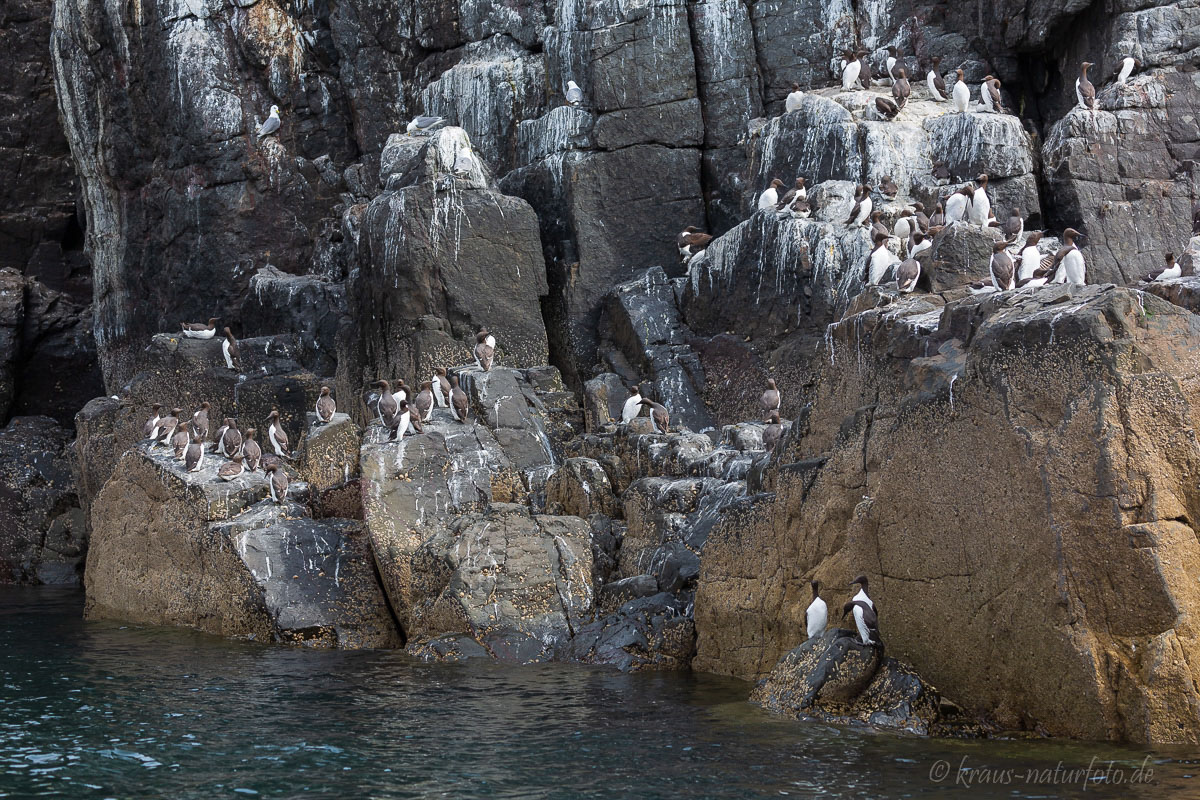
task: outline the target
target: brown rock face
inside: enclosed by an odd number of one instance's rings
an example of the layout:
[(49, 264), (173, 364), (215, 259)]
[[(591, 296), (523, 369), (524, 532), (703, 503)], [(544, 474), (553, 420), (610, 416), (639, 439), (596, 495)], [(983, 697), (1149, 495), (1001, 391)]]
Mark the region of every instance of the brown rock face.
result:
[(920, 300), (904, 300), (848, 318), (834, 327), (835, 365), (828, 366), (810, 414), (796, 425), (773, 472), (776, 492), (726, 514), (709, 535), (696, 602), (698, 650), (694, 668), (754, 678), (763, 675), (803, 636), (810, 578), (840, 589), (857, 573), (869, 574), (888, 649), (956, 700), (1000, 725), (1077, 737), (1163, 742), (1200, 740), (1200, 695), (1195, 688), (1200, 642), (1188, 616), (1200, 600), (1194, 577), (1200, 558), (1195, 529), (1200, 497), (1194, 477), (1200, 469), (1198, 351), (1200, 319), (1165, 302), (1112, 286), (1050, 288), (949, 302), (931, 331)]

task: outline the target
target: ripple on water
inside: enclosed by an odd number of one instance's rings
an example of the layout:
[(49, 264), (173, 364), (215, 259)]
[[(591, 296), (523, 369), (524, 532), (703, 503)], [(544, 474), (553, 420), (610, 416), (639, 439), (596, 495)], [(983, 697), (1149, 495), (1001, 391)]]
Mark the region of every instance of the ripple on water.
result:
[[(622, 673), (565, 665), (511, 667), (485, 662), (450, 665), (425, 664), (396, 652), (324, 652), (232, 642), (183, 631), (81, 622), (79, 595), (49, 590), (0, 590), (0, 793), (0, 797), (54, 796), (208, 798), (239, 795), (271, 797), (486, 798), (740, 798), (764, 796), (870, 797), (963, 796), (963, 786), (930, 780), (930, 771), (938, 761), (981, 768), (1054, 768), (1057, 762), (1084, 767), (1093, 756), (1135, 766), (1145, 754), (1104, 745), (1050, 742), (946, 742), (780, 720), (747, 703), (748, 684), (710, 676)], [(1195, 751), (1158, 754), (1154, 786), (1088, 785), (1087, 796), (1113, 798), (1194, 789), (1186, 759), (1200, 755)], [(1017, 785), (971, 786), (971, 798), (1058, 796), (1052, 787)]]

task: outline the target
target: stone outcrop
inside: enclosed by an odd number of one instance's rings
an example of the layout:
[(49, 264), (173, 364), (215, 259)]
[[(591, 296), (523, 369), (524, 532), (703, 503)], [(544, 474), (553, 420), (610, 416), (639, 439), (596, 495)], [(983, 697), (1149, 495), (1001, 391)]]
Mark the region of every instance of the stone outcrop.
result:
[(72, 480), (69, 434), (47, 417), (14, 417), (0, 432), (0, 583), (25, 583), (77, 585), (81, 578), (87, 545), (87, 531)]
[(935, 688), (925, 683), (911, 668), (883, 654), (882, 648), (862, 644), (855, 632), (834, 628), (805, 642), (788, 652), (752, 692), (751, 700), (774, 712), (801, 719), (814, 719), (829, 723), (852, 724), (856, 723), (901, 730), (921, 735), (959, 733), (961, 720), (956, 705), (944, 702)]
[(1196, 317), (1155, 297), (1110, 286), (1047, 288), (956, 299), (933, 313), (924, 298), (896, 298), (842, 320), (830, 330), (835, 353), (809, 412), (796, 424), (778, 460), (773, 493), (726, 513), (708, 537), (696, 599), (698, 651), (694, 667), (748, 677), (761, 677), (802, 634), (809, 578), (839, 588), (860, 572), (869, 574), (889, 650), (968, 708), (1002, 727), (1034, 729), (1056, 735), (1148, 741), (1196, 741), (1198, 697), (1190, 664), (1196, 644), (1186, 618), (1196, 594), (1184, 567), (1196, 557), (1192, 510), (1198, 499), (1191, 479), (1200, 456), (1192, 431), (1198, 397), (1189, 376), (1195, 371)]
[[(361, 525), (348, 520), (315, 520), (304, 518), (304, 507), (294, 502), (278, 505), (269, 500), (266, 479), (261, 470), (227, 482), (216, 477), (220, 458), (208, 455), (200, 472), (189, 473), (163, 448), (148, 452), (140, 446), (125, 452), (92, 506), (91, 546), (86, 574), (87, 614), (95, 618), (109, 617), (145, 623), (180, 625), (222, 635), (324, 647), (396, 647), (402, 642), (374, 573), (369, 547)], [(294, 481), (289, 495), (302, 498), (307, 487)]]

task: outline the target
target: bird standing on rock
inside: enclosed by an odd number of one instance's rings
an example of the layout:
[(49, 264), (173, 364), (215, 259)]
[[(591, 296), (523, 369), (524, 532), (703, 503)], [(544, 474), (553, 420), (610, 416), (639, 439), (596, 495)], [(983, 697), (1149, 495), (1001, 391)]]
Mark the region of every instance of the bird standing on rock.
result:
[(859, 185), (856, 190), (855, 199), (855, 204), (851, 210), (850, 215), (844, 224), (851, 227), (863, 225), (869, 219), (873, 206), (873, 202), (865, 185)]
[(225, 337), (221, 344), (222, 352), (227, 368), (233, 370), (241, 370), (240, 356), (237, 342), (228, 326), (222, 329)]
[(583, 97), (582, 91), (575, 81), (569, 80), (567, 84), (567, 88), (565, 92), (565, 98), (568, 104), (572, 106), (578, 106), (582, 103)]
[(391, 390), (390, 382), (386, 380), (378, 380), (373, 385), (379, 389), (379, 396), (377, 402), (377, 413), (381, 422), (383, 422), (385, 416), (391, 416), (397, 414), (398, 401), (393, 394)]
[(434, 371), (434, 375), (431, 381), (433, 389), (434, 398), (439, 406), (444, 408), (449, 407), (450, 403), (451, 386), (447, 377), (447, 370), (443, 367), (437, 367)]
[(895, 182), (890, 174), (882, 177), (878, 189), (880, 194), (889, 199), (894, 199), (897, 195), (899, 191), (899, 187)]
[(171, 439), (170, 444), (173, 449), (175, 458), (178, 459), (183, 459), (187, 448), (191, 443), (191, 438), (188, 424), (186, 423), (177, 428)]
[(271, 499), (276, 503), (281, 505), (285, 503), (287, 499), (287, 494), (290, 481), (284, 469), (279, 464), (273, 463), (265, 466)]
[(460, 388), (457, 376), (451, 376), (450, 380), (451, 388), (451, 407), (454, 418), (461, 423), (466, 424), (469, 412), (469, 400), (465, 392)]
[(901, 107), (894, 101), (884, 97), (875, 97), (875, 104), (876, 111), (881, 118), (887, 121), (893, 120), (900, 113)]
[(153, 403), (151, 410), (151, 415), (143, 427), (143, 439), (148, 439), (153, 438), (161, 418), (160, 409), (162, 408), (161, 404)]
[(890, 237), (885, 233), (876, 233), (874, 237), (874, 247), (868, 258), (866, 268), (868, 285), (879, 285), (883, 283), (891, 266), (898, 260), (887, 247), (887, 242)]
[(1132, 56), (1125, 56), (1121, 61), (1121, 68), (1115, 82), (1119, 85), (1124, 86), (1135, 68), (1140, 66), (1140, 62)]
[(848, 50), (844, 51), (842, 71), (841, 75), (843, 91), (849, 91), (853, 89), (858, 80), (862, 65), (854, 53)]
[(890, 46), (886, 48), (888, 54), (885, 60), (886, 72), (890, 81), (894, 84), (897, 79), (896, 67), (899, 62), (898, 59), (899, 55), (898, 48), (894, 46)]
[(211, 449), (223, 456), (227, 456), (223, 448), (223, 441), (224, 435), (233, 421), (232, 418), (224, 418), (221, 427), (219, 427), (213, 437)]
[(336, 412), (336, 403), (328, 386), (321, 386), (320, 395), (315, 404), (314, 409), (318, 422), (322, 424), (328, 424)]
[(953, 225), (959, 222), (966, 220), (974, 193), (973, 187), (965, 185), (956, 192), (948, 197), (946, 201), (945, 221), (947, 225)]
[(895, 79), (892, 88), (892, 95), (897, 105), (902, 109), (907, 103), (910, 98), (911, 92), (911, 87), (907, 77), (907, 71), (902, 67), (898, 67), (895, 72), (899, 77)]
[(927, 84), (931, 97), (934, 102), (945, 102), (948, 98), (946, 87), (944, 80), (937, 70), (941, 60), (941, 56), (935, 56), (932, 60), (932, 64), (927, 76)]
[(785, 99), (785, 112), (792, 112), (798, 110), (802, 105), (804, 95), (798, 83), (793, 82), (791, 86), (791, 91)]
[(1094, 117), (1096, 109), (1096, 93), (1095, 88), (1088, 78), (1087, 74), (1088, 70), (1094, 64), (1084, 61), (1081, 65), (1081, 73), (1075, 84), (1078, 106), (1086, 110), (1090, 110)]
[(1001, 228), (1005, 238), (1009, 240), (1010, 244), (1020, 239), (1024, 233), (1023, 220), (1019, 207), (1013, 207), (1008, 218)]
[(968, 112), (970, 103), (970, 91), (964, 77), (964, 71), (960, 68), (956, 70), (957, 80), (952, 91), (953, 103), (956, 111), (963, 113)]
[(759, 197), (757, 208), (761, 211), (763, 210), (774, 209), (779, 200), (779, 191), (784, 185), (782, 181), (778, 179), (773, 179), (768, 188)]
[(226, 457), (231, 458), (239, 454), (243, 446), (243, 438), (241, 433), (237, 426), (237, 421), (229, 418), (227, 428), (222, 436), (220, 446), (222, 452)]
[(414, 400), (414, 408), (420, 421), (427, 421), (431, 418), (434, 404), (432, 388), (432, 382), (426, 381), (421, 384), (420, 390)]
[(183, 413), (183, 409), (177, 407), (172, 409), (171, 414), (160, 419), (152, 438), (151, 450), (161, 443), (169, 445), (174, 434), (180, 423), (180, 418)]
[(220, 466), (218, 470), (218, 477), (223, 480), (228, 481), (232, 481), (243, 475), (245, 471), (244, 460), (243, 456), (239, 454), (234, 454), (230, 461)]
[(476, 344), (474, 350), (474, 355), (477, 363), (484, 372), (490, 371), (493, 362), (494, 352), (494, 339), (488, 332), (486, 328), (482, 328), (476, 335)]
[(204, 457), (203, 439), (198, 437), (193, 439), (186, 449), (185, 460), (185, 471), (193, 473), (198, 472), (202, 469)]
[(970, 221), (981, 227), (988, 227), (991, 211), (991, 205), (986, 191), (989, 179), (987, 173), (982, 173), (977, 178), (977, 185), (972, 193), (969, 211)]
[(277, 133), (281, 126), (280, 113), (280, 108), (276, 105), (271, 105), (268, 116), (257, 128), (257, 136), (260, 141), (267, 136)]
[(888, 230), (881, 220), (882, 215), (882, 211), (877, 209), (872, 212), (870, 230), (873, 239), (875, 235), (882, 233), (886, 236), (890, 235)]
[(669, 413), (666, 407), (661, 404), (647, 399), (643, 399), (640, 404), (649, 408), (652, 425), (655, 433), (665, 434), (669, 432)]
[(782, 422), (778, 411), (772, 410), (767, 417), (767, 424), (764, 428), (763, 433), (763, 440), (764, 448), (768, 454), (772, 453), (777, 446), (782, 434)]
[(246, 468), (251, 472), (256, 471), (262, 456), (261, 448), (255, 438), (256, 434), (256, 428), (250, 428), (245, 433), (245, 439), (242, 446), (242, 453)]
[(901, 293), (911, 293), (915, 289), (921, 274), (921, 265), (916, 259), (911, 257), (901, 262), (897, 267), (895, 271), (898, 288)]
[(1086, 271), (1084, 259), (1075, 240), (1080, 236), (1079, 232), (1072, 228), (1067, 228), (1063, 233), (1064, 244), (1055, 256), (1054, 261), (1057, 266), (1057, 271), (1054, 278), (1053, 283), (1064, 283), (1083, 286), (1086, 282)]
[(760, 405), (764, 412), (777, 411), (781, 408), (781, 394), (774, 379), (768, 379), (767, 384), (767, 388), (762, 394), (760, 398)]
[(283, 429), (280, 420), (280, 413), (277, 408), (273, 408), (268, 418), (268, 439), (276, 455), (282, 458), (290, 459), (289, 442), (286, 433)]
[(805, 613), (807, 638), (811, 639), (821, 635), (826, 628), (828, 617), (827, 603), (819, 596), (819, 583), (816, 579), (810, 582), (812, 593), (812, 600)]
[(624, 403), (621, 416), (621, 422), (627, 424), (640, 415), (642, 398), (639, 387), (636, 385), (630, 388), (630, 394)]
[(867, 645), (878, 645), (882, 646), (883, 642), (879, 632), (877, 612), (865, 602), (851, 600), (843, 606), (843, 616), (852, 613), (862, 644)]
[(701, 231), (695, 226), (687, 226), (677, 237), (677, 246), (681, 259), (685, 264), (706, 248), (714, 237)]
[(1016, 272), (1012, 258), (1007, 253), (1005, 248), (1009, 243), (1002, 240), (994, 243), (989, 266), (989, 271), (994, 288), (998, 291), (1007, 291), (1015, 288)]
[(194, 413), (191, 420), (192, 428), (196, 438), (202, 441), (208, 438), (210, 428), (208, 412), (211, 406), (209, 402), (205, 401), (200, 404), (200, 408)]

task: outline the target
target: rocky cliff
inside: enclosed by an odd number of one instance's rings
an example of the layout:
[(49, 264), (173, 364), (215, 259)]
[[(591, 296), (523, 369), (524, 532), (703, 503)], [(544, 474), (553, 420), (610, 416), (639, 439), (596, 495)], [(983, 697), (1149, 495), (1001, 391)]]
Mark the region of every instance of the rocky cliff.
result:
[[(1190, 667), (1200, 651), (1190, 629), (1195, 450), (1192, 428), (1195, 277), (1139, 285), (1168, 250), (1195, 262), (1200, 41), (1194, 2), (1004, 3), (985, 8), (884, 0), (829, 4), (770, 0), (605, 0), (300, 4), (268, 0), (148, 0), (139, 4), (26, 0), (0, 10), (7, 68), (0, 78), (0, 162), (14, 179), (0, 188), (0, 423), (0, 560), (6, 581), (73, 581), (85, 556), (89, 613), (318, 646), (403, 646), (422, 658), (562, 659), (632, 668), (693, 668), (777, 681), (757, 693), (766, 705), (791, 714), (811, 653), (797, 649), (809, 579), (825, 582), (830, 600), (855, 573), (871, 574), (891, 655), (871, 673), (912, 687), (920, 730), (934, 730), (930, 698), (945, 696), (988, 725), (1086, 737), (1172, 742), (1200, 739), (1200, 699)], [(980, 294), (998, 229), (965, 224), (933, 232), (914, 295), (865, 284), (870, 232), (844, 223), (863, 184), (888, 228), (918, 201), (927, 211), (983, 171), (998, 220), (1017, 207), (1025, 230), (1044, 229), (1047, 256), (1065, 227), (1079, 229), (1091, 286)], [(273, 407), (293, 442), (291, 501), (272, 506), (260, 473), (222, 482), (213, 463), (193, 474), (140, 440), (151, 403), (194, 410), (260, 430)], [(439, 407), (423, 427), (391, 440), (374, 405), (373, 381), (405, 379), (410, 397), (441, 366), (459, 378), (469, 402), (466, 423)], [(755, 209), (771, 179), (807, 178), (813, 213), (802, 220)], [(893, 121), (876, 113), (889, 46), (913, 79), (912, 99)], [(959, 68), (973, 91), (969, 114), (931, 99), (923, 77), (936, 56), (949, 84)], [(631, 385), (670, 408), (670, 430), (619, 419)], [(240, 341), (241, 363), (227, 367), (219, 341), (181, 338), (179, 324), (215, 318)], [(782, 388), (783, 439), (768, 454), (759, 396), (768, 377)], [(877, 81), (842, 90), (840, 56), (860, 45)], [(674, 238), (688, 224), (717, 237), (685, 265)], [(1074, 81), (1086, 59), (1099, 94), (1095, 110), (1075, 108)], [(995, 75), (1008, 114), (978, 111), (979, 84)], [(495, 368), (471, 364), (479, 326), (497, 336)], [(341, 413), (325, 427), (311, 413), (322, 384), (331, 387)], [(843, 720), (909, 719), (855, 705)], [(1139, 59), (1127, 84), (1112, 82), (1123, 56)], [(433, 130), (408, 130), (417, 115), (445, 117)], [(279, 107), (279, 130), (257, 135), (272, 106)], [(784, 113), (793, 82), (805, 96)]]

